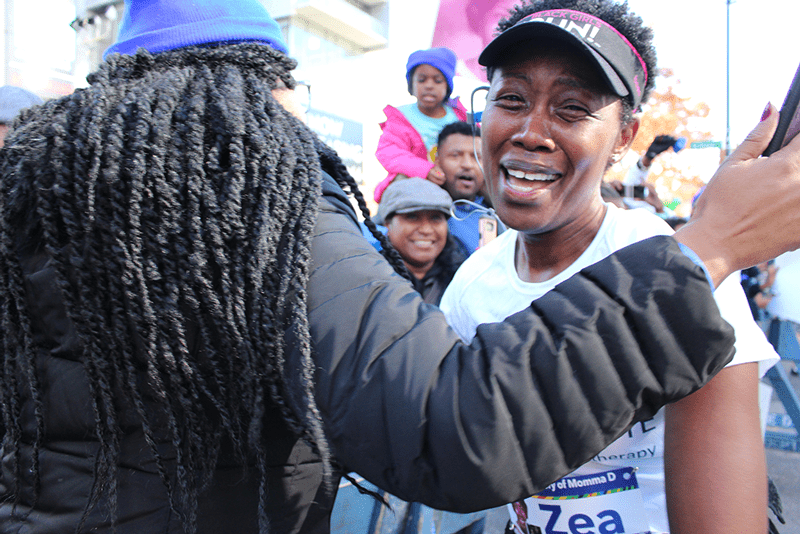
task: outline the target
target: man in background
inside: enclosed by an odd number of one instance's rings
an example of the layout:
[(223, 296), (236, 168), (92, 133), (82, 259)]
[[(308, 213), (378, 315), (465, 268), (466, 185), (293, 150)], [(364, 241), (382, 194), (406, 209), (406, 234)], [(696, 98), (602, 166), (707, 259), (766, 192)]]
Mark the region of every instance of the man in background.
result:
[(480, 130), (464, 122), (454, 122), (444, 127), (438, 137), (438, 149), (436, 157), (436, 166), (444, 173), (445, 181), (441, 187), (447, 191), (453, 200), (453, 215), (448, 221), (450, 233), (458, 242), (467, 257), (481, 246), (489, 242), (505, 229), (496, 217), (481, 192), (485, 180), (480, 163)]

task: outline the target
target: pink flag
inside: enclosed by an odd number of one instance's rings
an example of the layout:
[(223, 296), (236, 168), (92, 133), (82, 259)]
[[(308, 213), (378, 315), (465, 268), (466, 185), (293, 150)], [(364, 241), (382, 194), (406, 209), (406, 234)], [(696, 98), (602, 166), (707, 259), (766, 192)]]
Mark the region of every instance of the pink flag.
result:
[(460, 61), (456, 71), (458, 75), (471, 77), (486, 81), (485, 69), (478, 64), (477, 60), (482, 50), (493, 38), (496, 26), (500, 19), (506, 17), (513, 6), (518, 3), (518, 0), (441, 0), (432, 45), (435, 47), (444, 46), (453, 50)]

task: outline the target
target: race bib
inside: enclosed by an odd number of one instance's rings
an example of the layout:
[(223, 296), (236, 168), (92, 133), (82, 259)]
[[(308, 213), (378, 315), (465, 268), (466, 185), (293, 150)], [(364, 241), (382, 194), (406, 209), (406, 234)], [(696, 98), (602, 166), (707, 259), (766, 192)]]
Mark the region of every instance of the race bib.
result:
[(650, 530), (634, 468), (628, 467), (588, 475), (564, 477), (538, 494), (511, 505), (513, 510), (512, 521), (520, 525), (527, 523), (528, 532), (550, 534), (611, 534), (616, 533), (637, 534), (648, 534)]

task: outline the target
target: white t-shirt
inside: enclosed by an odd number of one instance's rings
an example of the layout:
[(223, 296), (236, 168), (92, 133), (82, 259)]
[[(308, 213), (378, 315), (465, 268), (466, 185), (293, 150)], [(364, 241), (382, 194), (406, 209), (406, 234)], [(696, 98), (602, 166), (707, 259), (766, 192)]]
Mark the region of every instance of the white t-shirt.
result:
[[(639, 423), (586, 464), (538, 495), (525, 500), (529, 524), (539, 526), (543, 531), (620, 532), (668, 532), (663, 466), (664, 410), (660, 410), (652, 420)], [(529, 306), (531, 302), (582, 269), (635, 242), (657, 235), (668, 235), (674, 232), (663, 220), (644, 210), (623, 210), (610, 205), (597, 235), (587, 249), (571, 266), (548, 281), (537, 283), (523, 282), (516, 273), (514, 258), (518, 231), (508, 230), (472, 255), (460, 268), (443, 296), (440, 306), (450, 324), (466, 342), (472, 339), (479, 324), (499, 321)], [(753, 319), (737, 275), (730, 275), (714, 292), (722, 317), (734, 327), (736, 353), (730, 365), (758, 361), (762, 376), (779, 358)], [(512, 522), (518, 518), (509, 504)]]

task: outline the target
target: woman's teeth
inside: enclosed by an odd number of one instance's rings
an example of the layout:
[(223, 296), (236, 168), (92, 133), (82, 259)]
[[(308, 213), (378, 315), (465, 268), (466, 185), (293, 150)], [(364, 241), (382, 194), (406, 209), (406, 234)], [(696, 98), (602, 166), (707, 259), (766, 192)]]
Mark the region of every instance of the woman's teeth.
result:
[(518, 179), (522, 179), (530, 181), (553, 181), (557, 178), (555, 175), (539, 173), (527, 173), (518, 170), (506, 169), (509, 175), (513, 177)]

